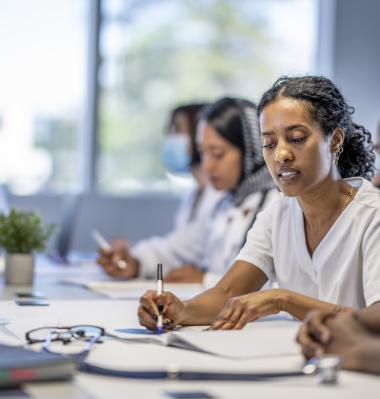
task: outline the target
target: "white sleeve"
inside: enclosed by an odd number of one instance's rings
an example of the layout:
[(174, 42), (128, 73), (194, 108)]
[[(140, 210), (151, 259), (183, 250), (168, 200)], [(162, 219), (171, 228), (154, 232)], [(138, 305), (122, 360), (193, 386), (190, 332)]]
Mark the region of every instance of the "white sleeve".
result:
[(204, 237), (206, 230), (206, 224), (209, 220), (200, 220), (188, 224), (182, 228), (176, 230), (164, 237), (153, 237), (139, 242), (131, 248), (131, 255), (139, 260), (140, 266), (139, 276), (145, 278), (155, 278), (156, 268), (157, 263), (163, 264), (165, 274), (172, 269), (187, 264), (192, 264), (198, 267), (203, 254), (204, 242)]
[(270, 281), (275, 281), (275, 272), (273, 258), (272, 231), (273, 219), (274, 212), (272, 204), (257, 215), (257, 218), (251, 229), (248, 232), (246, 241), (243, 247), (240, 251), (235, 260), (245, 261), (254, 265), (264, 272)]
[(380, 301), (380, 244), (379, 246), (380, 238), (380, 213), (378, 211), (364, 235), (362, 243), (363, 261), (363, 287), (366, 304), (368, 307), (375, 302)]
[(194, 190), (193, 190), (182, 198), (178, 207), (175, 214), (174, 223), (174, 230), (181, 229), (181, 228), (186, 226), (187, 222), (188, 224), (194, 200), (195, 192)]

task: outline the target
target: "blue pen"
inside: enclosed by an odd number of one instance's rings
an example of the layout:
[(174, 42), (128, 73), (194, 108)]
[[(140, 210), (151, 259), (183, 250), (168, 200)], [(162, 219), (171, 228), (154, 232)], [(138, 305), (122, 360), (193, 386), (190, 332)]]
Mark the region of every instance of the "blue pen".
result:
[[(157, 265), (157, 295), (161, 295), (163, 292), (163, 285), (162, 268), (162, 264), (160, 263), (158, 264)], [(157, 334), (162, 334), (164, 330), (163, 329), (163, 315), (162, 310), (163, 312), (163, 307), (162, 305), (158, 305), (158, 309), (159, 313), (157, 323)]]

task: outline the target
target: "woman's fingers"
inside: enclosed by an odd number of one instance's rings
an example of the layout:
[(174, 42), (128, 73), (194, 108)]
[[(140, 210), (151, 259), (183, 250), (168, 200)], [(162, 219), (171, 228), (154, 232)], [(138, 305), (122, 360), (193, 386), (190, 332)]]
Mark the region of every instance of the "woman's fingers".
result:
[(230, 315), (228, 319), (221, 325), (220, 325), (218, 329), (223, 330), (229, 330), (234, 329), (236, 325), (244, 313), (245, 312), (244, 308), (240, 307), (236, 307)]
[(324, 346), (328, 344), (331, 340), (331, 333), (329, 329), (325, 324), (327, 319), (335, 316), (335, 313), (327, 312), (313, 311), (308, 314), (299, 330), (296, 340), (301, 346), (303, 355), (307, 358), (322, 355), (324, 352)]
[(228, 319), (230, 315), (231, 315), (233, 311), (233, 307), (231, 306), (230, 301), (229, 301), (222, 310), (217, 316), (214, 322), (210, 325), (209, 329), (212, 330), (216, 330), (220, 328)]
[[(139, 319), (143, 321), (148, 320), (146, 326), (151, 329), (155, 329), (159, 314), (162, 313), (164, 326), (165, 329), (171, 329), (178, 325), (180, 314), (183, 308), (183, 304), (176, 296), (169, 292), (165, 292), (158, 296), (156, 291), (150, 290), (145, 293), (143, 297), (140, 298), (140, 306), (138, 311)], [(148, 318), (142, 310), (144, 310), (149, 316)]]
[[(178, 325), (180, 313), (183, 307), (183, 303), (173, 294), (170, 292), (166, 292), (159, 296), (157, 300), (157, 304), (162, 307), (162, 312), (164, 317), (164, 327), (168, 329), (174, 328)], [(165, 323), (166, 319), (167, 323)]]
[(307, 315), (304, 324), (307, 326), (308, 334), (318, 342), (327, 345), (331, 340), (331, 333), (329, 329), (326, 324), (327, 319), (335, 316), (335, 313), (327, 312), (320, 312), (314, 311)]
[(210, 327), (211, 330), (217, 330), (222, 329), (224, 330), (233, 328), (240, 318), (244, 308), (237, 298), (231, 298), (227, 303), (225, 307), (224, 307)]
[(310, 334), (308, 327), (306, 323), (302, 324), (297, 335), (296, 340), (301, 346), (303, 355), (308, 359), (320, 354), (323, 352), (323, 348), (320, 343), (317, 342)]
[(140, 305), (138, 309), (138, 318), (140, 325), (141, 325), (149, 329), (150, 330), (155, 330), (156, 328), (156, 321), (149, 312), (145, 309), (143, 305)]
[(105, 272), (112, 277), (129, 277), (127, 269), (121, 269), (115, 265), (113, 264), (105, 264), (107, 265), (103, 266)]
[(210, 329), (242, 329), (249, 322), (253, 321), (260, 317), (277, 313), (280, 311), (276, 299), (276, 295), (278, 296), (277, 290), (266, 290), (263, 291), (251, 293), (229, 299), (229, 300), (214, 322), (210, 327)]
[(96, 263), (100, 264), (104, 268), (105, 272), (113, 277), (134, 277), (136, 273), (135, 266), (130, 264), (132, 260), (129, 255), (128, 247), (125, 241), (119, 240), (111, 243), (111, 248), (106, 250), (101, 248), (100, 247), (98, 251), (99, 255)]
[(233, 329), (238, 330), (243, 329), (248, 322), (250, 321), (245, 312), (243, 312), (233, 328)]
[(140, 305), (142, 305), (152, 317), (153, 318), (157, 318), (159, 314), (159, 311), (156, 303), (157, 299), (157, 292), (152, 290), (149, 290), (140, 299)]

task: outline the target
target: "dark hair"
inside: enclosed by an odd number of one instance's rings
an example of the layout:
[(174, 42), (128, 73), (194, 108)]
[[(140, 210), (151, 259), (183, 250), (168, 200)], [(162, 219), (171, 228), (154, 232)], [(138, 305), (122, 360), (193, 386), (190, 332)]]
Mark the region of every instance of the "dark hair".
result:
[(354, 108), (347, 104), (342, 94), (332, 81), (322, 76), (289, 77), (285, 76), (279, 78), (270, 89), (265, 92), (262, 97), (258, 106), (258, 117), (266, 106), (281, 96), (296, 99), (304, 102), (311, 118), (315, 121), (319, 123), (325, 135), (327, 136), (332, 134), (336, 128), (341, 128), (344, 132), (343, 152), (339, 158), (338, 165), (338, 170), (343, 178), (359, 176), (370, 180), (374, 172), (374, 166), (375, 156), (370, 132), (363, 127), (353, 122), (351, 116), (354, 112)]
[(255, 104), (245, 99), (225, 97), (206, 107), (200, 114), (200, 120), (206, 121), (218, 134), (240, 150), (242, 154), (242, 173), (241, 180), (263, 168), (265, 164), (262, 154), (260, 132), (259, 132), (257, 116), (257, 108)]
[(247, 100), (225, 97), (206, 107), (200, 115), (199, 119), (205, 121), (224, 138), (241, 150), (244, 156), (245, 150), (243, 132), (242, 109), (245, 105), (256, 110), (256, 105)]
[(207, 103), (195, 103), (191, 104), (181, 105), (172, 110), (169, 122), (169, 127), (173, 125), (175, 117), (179, 114), (184, 114), (188, 122), (190, 139), (191, 151), (191, 166), (199, 165), (201, 161), (200, 153), (199, 153), (196, 142), (196, 130), (198, 121), (198, 117), (200, 112), (204, 107), (208, 105)]

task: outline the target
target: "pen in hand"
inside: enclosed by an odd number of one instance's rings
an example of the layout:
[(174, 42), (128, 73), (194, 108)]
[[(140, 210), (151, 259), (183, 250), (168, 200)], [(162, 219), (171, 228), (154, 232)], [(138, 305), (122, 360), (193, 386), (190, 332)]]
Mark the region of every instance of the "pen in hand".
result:
[[(108, 252), (112, 250), (112, 248), (110, 244), (109, 243), (98, 230), (94, 229), (93, 231), (92, 229), (92, 236), (97, 243), (101, 249)], [(116, 263), (117, 267), (121, 270), (125, 270), (127, 266), (127, 262), (123, 259), (119, 259)]]
[[(162, 268), (162, 264), (160, 263), (158, 264), (157, 265), (157, 295), (161, 295), (163, 292), (163, 281)], [(157, 321), (157, 334), (159, 334), (163, 333), (163, 305), (159, 304), (157, 306), (159, 313)]]

